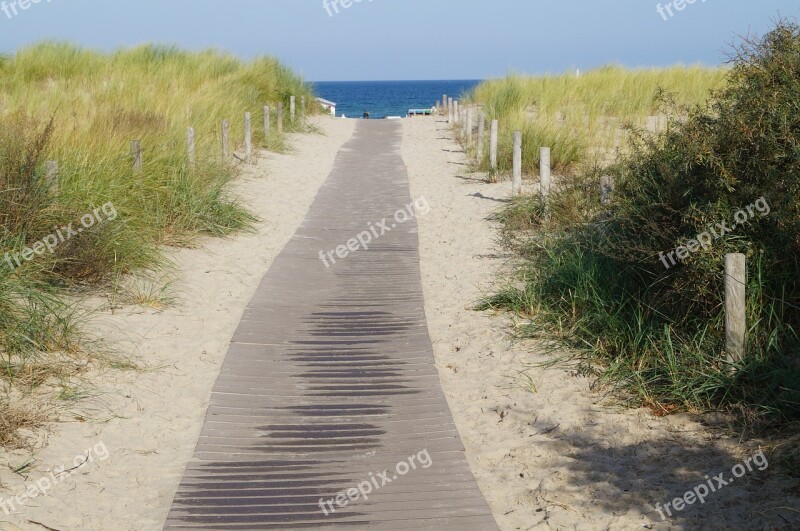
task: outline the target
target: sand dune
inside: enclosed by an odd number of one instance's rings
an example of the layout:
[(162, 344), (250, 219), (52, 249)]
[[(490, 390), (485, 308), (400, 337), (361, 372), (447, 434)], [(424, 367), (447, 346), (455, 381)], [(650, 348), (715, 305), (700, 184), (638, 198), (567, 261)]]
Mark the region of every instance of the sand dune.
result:
[(507, 261), (497, 243), (497, 226), (486, 220), (510, 195), (510, 183), (485, 184), (483, 175), (468, 174), (465, 156), (446, 130), (447, 124), (429, 119), (404, 120), (405, 134), (403, 149), (414, 196), (425, 195), (432, 211), (420, 220), (422, 275), (428, 321), (440, 375), (473, 470), (501, 529), (780, 529), (787, 525), (773, 510), (778, 507), (800, 507), (800, 500), (785, 495), (780, 483), (757, 471), (710, 495), (701, 509), (699, 503), (675, 513), (671, 523), (662, 521), (654, 505), (665, 504), (705, 481), (704, 476), (729, 471), (759, 449), (754, 445), (744, 449), (735, 440), (715, 434), (685, 414), (659, 419), (646, 410), (622, 410), (606, 397), (591, 390), (592, 381), (569, 370), (532, 367), (546, 360), (543, 347), (532, 342), (513, 343), (507, 334), (514, 323), (503, 317), (492, 317), (468, 309), (496, 282)]
[[(785, 525), (774, 513), (775, 506), (798, 506), (769, 475), (754, 472), (708, 497), (701, 511), (696, 505), (676, 514), (671, 523), (661, 521), (654, 504), (669, 502), (704, 480), (704, 475), (727, 471), (758, 450), (717, 435), (687, 415), (658, 419), (645, 410), (625, 411), (591, 389), (591, 382), (564, 368), (542, 369), (531, 365), (544, 360), (542, 345), (510, 342), (507, 331), (510, 321), (472, 311), (470, 307), (508, 264), (497, 244), (497, 227), (486, 218), (505, 203), (510, 184), (485, 184), (479, 175), (466, 174), (464, 155), (435, 118), (404, 120), (403, 156), (409, 169), (412, 197), (425, 197), (432, 210), (418, 220), (425, 308), (442, 384), (467, 450), (468, 459), (501, 529), (561, 529), (778, 528)], [(27, 481), (7, 467), (0, 467), (0, 480), (7, 491), (17, 494), (47, 475), (53, 467), (80, 465), (89, 450), (91, 458), (67, 476), (52, 477), (51, 486), (12, 515), (0, 514), (1, 529), (43, 529), (151, 530), (162, 527), (183, 469), (193, 453), (213, 384), (242, 311), (278, 252), (294, 233), (332, 167), (336, 153), (352, 133), (355, 122), (324, 117), (315, 122), (326, 134), (293, 137), (294, 152), (286, 155), (265, 154), (238, 184), (236, 190), (263, 220), (255, 233), (224, 240), (204, 239), (201, 248), (170, 253), (176, 265), (178, 304), (161, 312), (135, 307), (97, 317), (96, 333), (122, 349), (133, 350), (152, 371), (98, 374), (99, 398), (86, 400), (81, 407), (94, 409), (88, 422), (76, 422), (68, 413), (41, 443), (34, 466), (26, 471)], [(19, 452), (3, 458), (15, 469), (32, 456)]]
[[(0, 514), (1, 529), (43, 529), (31, 520), (56, 529), (109, 530), (140, 530), (161, 529), (187, 461), (191, 458), (204, 418), (212, 387), (230, 340), (245, 307), (276, 255), (293, 235), (331, 169), (340, 146), (352, 136), (353, 121), (318, 118), (325, 135), (292, 136), (289, 141), (295, 151), (281, 155), (263, 153), (256, 165), (246, 171), (234, 190), (263, 221), (257, 225), (257, 232), (228, 239), (203, 239), (201, 249), (181, 249), (169, 254), (176, 264), (178, 305), (160, 312), (136, 307), (99, 315), (95, 322), (102, 337), (124, 351), (134, 351), (152, 370), (144, 374), (113, 372), (91, 378), (100, 385), (101, 397), (82, 403), (81, 408), (93, 407), (95, 419), (111, 419), (106, 422), (68, 422), (56, 425), (35, 455), (36, 465), (27, 472), (29, 483), (47, 475), (47, 470), (65, 464), (69, 469), (76, 455), (102, 442), (108, 450), (107, 459), (88, 462), (67, 479), (29, 501), (18, 514)], [(0, 467), (0, 479), (6, 490), (18, 495), (27, 485), (5, 467)], [(19, 452), (7, 458), (12, 465), (23, 463), (31, 456)]]

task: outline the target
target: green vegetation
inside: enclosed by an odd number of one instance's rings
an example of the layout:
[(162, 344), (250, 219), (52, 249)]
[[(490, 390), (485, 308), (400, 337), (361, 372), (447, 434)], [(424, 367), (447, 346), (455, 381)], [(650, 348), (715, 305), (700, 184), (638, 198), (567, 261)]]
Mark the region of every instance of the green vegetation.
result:
[[(558, 338), (582, 359), (582, 369), (657, 412), (723, 410), (731, 413), (753, 431), (763, 433), (779, 426), (796, 434), (800, 411), (800, 167), (800, 26), (781, 21), (776, 29), (759, 41), (742, 43), (722, 88), (712, 92), (708, 102), (685, 109), (673, 103), (673, 115), (686, 115), (686, 119), (672, 121), (659, 136), (633, 130), (629, 148), (610, 168), (563, 177), (552, 195), (549, 215), (544, 217), (539, 198), (521, 197), (500, 214), (509, 242), (523, 258), (512, 285), (484, 301), (482, 308), (508, 309), (531, 318), (522, 335)], [(745, 253), (748, 261), (747, 306), (747, 358), (733, 367), (726, 362), (724, 327), (724, 254)], [(723, 221), (734, 229), (668, 269), (660, 257)], [(599, 175), (614, 175), (617, 185), (610, 205), (600, 207)], [(740, 225), (733, 227), (737, 212), (759, 202), (762, 208)], [(799, 471), (796, 440), (787, 457)], [(633, 112), (614, 101), (598, 109)], [(651, 111), (640, 99), (637, 109)], [(706, 80), (689, 86), (706, 86)]]
[[(538, 172), (539, 146), (551, 146), (553, 171), (563, 173), (605, 157), (609, 151), (624, 144), (623, 123), (644, 124), (646, 117), (663, 112), (657, 97), (663, 90), (675, 95), (678, 104), (691, 105), (705, 102), (710, 89), (721, 87), (725, 78), (725, 70), (696, 67), (630, 70), (615, 66), (609, 66), (581, 74), (566, 74), (557, 76), (527, 77), (516, 75), (481, 83), (468, 98), (469, 102), (481, 105), (487, 116), (487, 123), (496, 118), (500, 124), (498, 154), (499, 172), (510, 172), (512, 157), (512, 131), (523, 131), (524, 172), (534, 175)], [(488, 152), (483, 160), (479, 162), (479, 169), (489, 171)]]
[[(235, 164), (221, 160), (221, 119), (230, 119), (231, 149), (238, 149), (244, 142), (244, 111), (252, 112), (255, 146), (281, 151), (285, 145), (274, 124), (268, 138), (260, 127), (262, 106), (282, 101), (287, 108), (290, 94), (312, 101), (313, 95), (303, 81), (273, 58), (262, 58), (248, 63), (214, 52), (191, 53), (168, 47), (149, 46), (103, 54), (60, 43), (42, 43), (0, 60), (0, 252), (14, 256), (50, 237), (67, 224), (79, 227), (82, 216), (98, 211), (107, 219), (76, 235), (18, 264), (0, 255), (0, 347), (5, 395), (0, 401), (0, 416), (18, 420), (0, 425), (0, 443), (13, 441), (17, 426), (26, 426), (32, 416), (13, 410), (22, 395), (85, 368), (92, 355), (83, 349), (79, 324), (85, 319), (68, 300), (89, 288), (109, 288), (124, 275), (154, 271), (165, 265), (161, 249), (163, 245), (190, 245), (198, 235), (222, 236), (249, 227), (255, 218), (227, 193), (238, 171)], [(45, 160), (59, 161), (59, 187), (55, 191), (46, 180)], [(141, 140), (144, 164), (140, 173), (133, 170), (130, 141)], [(188, 164), (187, 128), (196, 130), (196, 163)], [(294, 126), (286, 117), (286, 131), (299, 131), (304, 127), (301, 119)]]

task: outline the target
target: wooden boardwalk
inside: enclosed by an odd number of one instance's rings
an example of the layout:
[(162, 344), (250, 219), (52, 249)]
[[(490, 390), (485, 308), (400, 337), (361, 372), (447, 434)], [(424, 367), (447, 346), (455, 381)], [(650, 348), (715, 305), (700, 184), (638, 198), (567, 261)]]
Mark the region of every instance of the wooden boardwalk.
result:
[[(360, 121), (353, 138), (341, 149), (334, 168), (297, 233), (275, 261), (246, 310), (216, 382), (202, 433), (174, 500), (165, 528), (216, 529), (316, 529), (336, 526), (351, 529), (382, 529), (491, 530), (498, 529), (465, 459), (464, 450), (439, 383), (426, 323), (421, 285), (416, 220), (398, 223), (394, 215), (412, 203), (405, 166), (400, 155), (401, 125), (395, 121)], [(385, 219), (387, 232), (358, 251), (326, 267), (320, 257)]]

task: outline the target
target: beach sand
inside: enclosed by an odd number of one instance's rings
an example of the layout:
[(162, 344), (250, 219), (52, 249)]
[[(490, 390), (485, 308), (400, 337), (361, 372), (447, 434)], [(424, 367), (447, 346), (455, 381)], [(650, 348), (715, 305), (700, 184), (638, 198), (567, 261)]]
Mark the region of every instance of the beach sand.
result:
[(199, 249), (182, 249), (167, 252), (176, 265), (176, 306), (160, 311), (131, 307), (98, 315), (91, 328), (120, 351), (132, 351), (151, 369), (144, 373), (115, 371), (88, 376), (97, 384), (99, 396), (79, 403), (80, 410), (91, 409), (88, 422), (74, 422), (74, 415), (65, 414), (63, 423), (53, 425), (35, 455), (20, 451), (2, 458), (14, 468), (34, 457), (37, 463), (27, 471), (28, 481), (1, 465), (0, 478), (5, 493), (19, 494), (30, 484), (46, 476), (49, 469), (63, 465), (71, 469), (74, 458), (97, 446), (97, 455), (67, 478), (26, 503), (27, 507), (9, 516), (0, 511), (0, 529), (44, 529), (38, 523), (59, 530), (161, 530), (187, 462), (191, 459), (205, 416), (212, 389), (231, 338), (245, 308), (270, 265), (300, 225), (318, 190), (332, 169), (337, 151), (350, 138), (356, 122), (319, 116), (312, 122), (325, 133), (289, 137), (293, 151), (287, 154), (261, 153), (256, 165), (246, 169), (232, 190), (262, 219), (254, 234), (243, 234), (227, 239), (202, 238)]
[[(732, 468), (757, 452), (758, 447), (743, 448), (734, 440), (711, 431), (686, 414), (658, 419), (647, 410), (625, 410), (592, 388), (593, 381), (565, 368), (538, 368), (533, 365), (547, 360), (544, 346), (533, 341), (513, 342), (509, 333), (516, 323), (506, 316), (494, 316), (470, 310), (482, 295), (488, 294), (510, 262), (498, 244), (498, 226), (486, 218), (503, 206), (510, 195), (510, 183), (486, 184), (485, 175), (469, 173), (465, 153), (454, 141), (442, 118), (404, 120), (403, 156), (408, 166), (413, 197), (425, 196), (432, 210), (419, 220), (423, 287), (430, 332), (442, 383), (467, 450), (467, 457), (501, 529), (789, 529), (778, 513), (800, 525), (797, 514), (776, 507), (800, 508), (800, 500), (784, 495), (782, 482), (758, 470), (708, 496), (704, 505), (697, 503), (674, 515), (672, 523), (663, 521), (655, 509), (705, 482), (705, 475), (731, 474)], [(533, 183), (525, 182), (529, 194)]]
[[(798, 507), (797, 500), (781, 495), (781, 483), (763, 472), (754, 472), (710, 496), (703, 506), (688, 507), (670, 523), (662, 522), (654, 506), (682, 495), (710, 476), (728, 470), (758, 449), (740, 447), (735, 440), (715, 434), (685, 414), (659, 419), (646, 410), (624, 410), (591, 388), (593, 382), (566, 368), (536, 368), (532, 364), (546, 360), (537, 342), (512, 342), (508, 333), (514, 321), (469, 309), (494, 284), (509, 264), (497, 243), (497, 226), (487, 219), (509, 197), (509, 183), (485, 184), (482, 176), (467, 173), (466, 159), (438, 118), (403, 119), (403, 155), (409, 170), (412, 198), (425, 197), (432, 211), (419, 219), (422, 277), (428, 323), (441, 380), (467, 451), (467, 457), (501, 529), (560, 529), (781, 528), (776, 506)], [(201, 248), (170, 251), (176, 266), (178, 304), (161, 312), (137, 307), (100, 315), (93, 328), (105, 341), (136, 353), (152, 370), (143, 373), (111, 371), (93, 376), (99, 395), (79, 403), (87, 421), (77, 422), (67, 411), (41, 442), (26, 481), (11, 471), (31, 457), (23, 451), (4, 456), (0, 474), (4, 492), (20, 493), (54, 467), (72, 468), (74, 458), (93, 448), (93, 458), (13, 515), (0, 514), (0, 529), (161, 530), (185, 465), (192, 455), (219, 367), (242, 312), (272, 261), (298, 227), (333, 164), (336, 152), (352, 133), (355, 121), (317, 118), (314, 123), (326, 134), (291, 138), (295, 151), (286, 155), (264, 154), (236, 185), (236, 191), (263, 220), (255, 232), (228, 239), (203, 239)]]

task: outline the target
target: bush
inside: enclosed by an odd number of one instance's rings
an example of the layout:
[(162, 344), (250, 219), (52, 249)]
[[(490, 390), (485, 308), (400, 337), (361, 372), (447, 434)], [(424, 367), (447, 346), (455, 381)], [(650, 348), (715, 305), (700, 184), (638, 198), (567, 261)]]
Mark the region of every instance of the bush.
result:
[[(617, 183), (613, 204), (603, 213), (597, 207), (585, 217), (595, 222), (576, 225), (549, 220), (548, 236), (536, 232), (521, 249), (527, 260), (521, 271), (525, 287), (505, 291), (484, 305), (521, 309), (535, 318), (528, 333), (555, 335), (586, 354), (587, 368), (609, 382), (633, 391), (640, 401), (658, 410), (724, 408), (738, 411), (748, 419), (772, 423), (800, 419), (800, 269), (800, 202), (800, 26), (783, 20), (763, 39), (743, 42), (736, 50), (725, 87), (713, 93), (709, 103), (688, 110), (672, 109), (674, 115), (688, 114), (686, 121), (672, 120), (668, 131), (656, 137), (637, 131), (628, 154), (611, 169)], [(736, 252), (748, 255), (747, 314), (748, 318), (747, 359), (733, 370), (726, 362), (724, 328), (724, 255)], [(672, 264), (666, 255), (724, 221), (733, 229)], [(567, 187), (554, 197), (554, 212), (574, 198), (580, 187)]]

